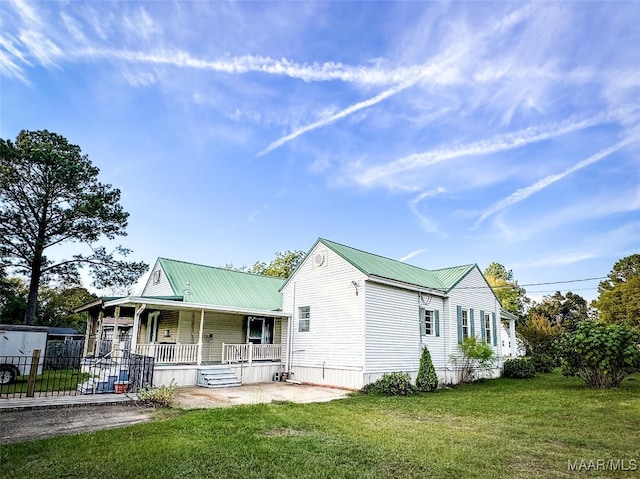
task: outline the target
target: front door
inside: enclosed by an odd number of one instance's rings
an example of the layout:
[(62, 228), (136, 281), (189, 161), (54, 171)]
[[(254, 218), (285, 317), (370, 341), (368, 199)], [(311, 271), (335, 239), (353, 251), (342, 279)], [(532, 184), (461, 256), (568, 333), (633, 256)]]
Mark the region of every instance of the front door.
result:
[(248, 316), (247, 335), (247, 343), (260, 344), (273, 344), (273, 318), (265, 318)]

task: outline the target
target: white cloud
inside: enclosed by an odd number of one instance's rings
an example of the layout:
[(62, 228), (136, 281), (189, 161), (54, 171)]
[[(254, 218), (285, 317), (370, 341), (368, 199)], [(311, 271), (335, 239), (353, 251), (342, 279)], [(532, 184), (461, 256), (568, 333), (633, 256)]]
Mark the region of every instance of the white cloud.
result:
[(438, 187), (437, 189), (423, 192), (419, 194), (411, 200), (410, 200), (408, 204), (412, 212), (416, 217), (420, 225), (426, 232), (444, 234), (440, 230), (435, 221), (430, 219), (420, 211), (419, 204), (424, 200), (441, 194), (445, 192), (444, 188)]
[(383, 165), (374, 166), (355, 176), (354, 180), (361, 185), (372, 185), (392, 175), (402, 172), (421, 168), (438, 163), (468, 156), (486, 155), (515, 149), (577, 131), (603, 124), (615, 122), (628, 113), (625, 109), (611, 112), (606, 112), (587, 118), (579, 118), (573, 117), (558, 123), (534, 126), (513, 132), (503, 133), (484, 140), (457, 146), (446, 147), (404, 157)]
[(509, 196), (491, 205), (477, 220), (472, 229), (476, 229), (483, 223), (485, 219), (497, 212), (524, 200), (530, 196), (544, 189), (571, 174), (595, 163), (607, 157), (630, 143), (639, 139), (639, 137), (630, 137), (602, 150), (594, 155), (580, 162), (560, 173), (548, 176), (527, 187), (518, 190)]
[(409, 253), (398, 260), (399, 262), (403, 262), (407, 261), (412, 258), (427, 251), (427, 249), (419, 249)]
[(550, 256), (549, 256), (527, 263), (514, 263), (512, 267), (521, 268), (525, 268), (530, 267), (530, 268), (568, 265), (584, 261), (596, 257), (595, 253), (579, 252), (566, 252)]

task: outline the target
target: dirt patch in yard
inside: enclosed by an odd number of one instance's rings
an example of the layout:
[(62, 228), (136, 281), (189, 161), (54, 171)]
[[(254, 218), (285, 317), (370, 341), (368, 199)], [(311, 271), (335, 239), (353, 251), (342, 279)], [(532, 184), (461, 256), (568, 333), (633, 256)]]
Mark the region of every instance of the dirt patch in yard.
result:
[(342, 389), (287, 383), (273, 382), (247, 385), (229, 388), (215, 388), (193, 387), (177, 388), (176, 393), (176, 398), (174, 406), (186, 409), (223, 407), (242, 404), (252, 404), (278, 402), (293, 402), (298, 403), (323, 402), (346, 397), (350, 392)]

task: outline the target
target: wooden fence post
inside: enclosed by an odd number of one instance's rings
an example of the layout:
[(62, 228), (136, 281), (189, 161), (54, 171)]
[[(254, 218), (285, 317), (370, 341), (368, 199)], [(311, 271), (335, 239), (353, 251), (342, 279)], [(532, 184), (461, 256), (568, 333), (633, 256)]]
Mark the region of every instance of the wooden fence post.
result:
[(27, 392), (27, 397), (34, 397), (35, 389), (35, 384), (37, 376), (39, 359), (42, 350), (36, 349), (33, 352), (31, 363), (31, 367), (28, 381)]

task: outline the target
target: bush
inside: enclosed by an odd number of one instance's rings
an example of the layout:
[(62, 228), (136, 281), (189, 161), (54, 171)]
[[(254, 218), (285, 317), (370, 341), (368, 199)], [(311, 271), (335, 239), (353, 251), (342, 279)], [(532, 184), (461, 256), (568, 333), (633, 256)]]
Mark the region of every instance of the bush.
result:
[(552, 372), (557, 365), (557, 361), (552, 355), (544, 354), (532, 354), (531, 359), (534, 368), (537, 373), (548, 373)]
[(491, 347), (485, 341), (478, 341), (476, 337), (471, 336), (465, 338), (458, 346), (459, 355), (451, 355), (450, 357), (453, 364), (458, 368), (459, 380), (462, 384), (473, 381), (477, 378), (477, 371), (485, 371), (491, 368), (495, 360), (494, 352)]
[(417, 392), (416, 388), (412, 383), (408, 374), (403, 372), (396, 372), (392, 373), (385, 373), (380, 379), (373, 383), (368, 384), (360, 391), (366, 394), (383, 394), (389, 396), (408, 396)]
[(618, 387), (622, 381), (627, 375), (640, 370), (640, 331), (623, 324), (610, 324), (600, 321), (588, 320), (579, 323), (574, 332), (563, 334), (557, 344), (557, 351), (562, 360), (563, 375), (568, 376), (577, 376), (584, 380), (590, 388), (605, 388)]
[(508, 359), (504, 362), (503, 373), (503, 377), (516, 379), (533, 378), (536, 374), (536, 370), (530, 358), (516, 358), (512, 359)]
[(161, 386), (152, 388), (148, 387), (141, 390), (138, 394), (138, 402), (144, 406), (149, 407), (170, 407), (173, 403), (176, 387), (173, 382), (168, 386), (163, 385)]
[(422, 352), (416, 383), (417, 390), (423, 392), (433, 392), (438, 386), (438, 379), (428, 348), (424, 347)]

